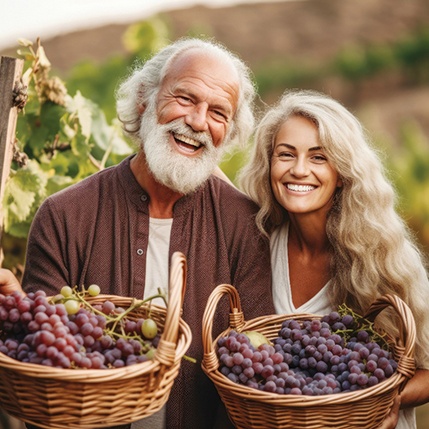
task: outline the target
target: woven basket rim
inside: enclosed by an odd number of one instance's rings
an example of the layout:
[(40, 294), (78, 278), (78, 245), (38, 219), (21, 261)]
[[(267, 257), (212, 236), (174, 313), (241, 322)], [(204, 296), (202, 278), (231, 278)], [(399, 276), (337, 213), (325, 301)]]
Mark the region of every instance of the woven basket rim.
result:
[[(70, 428), (91, 429), (99, 427), (113, 427), (133, 422), (149, 416), (161, 409), (168, 399), (174, 382), (179, 373), (181, 361), (192, 341), (192, 333), (190, 327), (181, 317), (186, 281), (186, 258), (181, 252), (176, 252), (172, 255), (171, 262), (168, 304), (166, 308), (150, 304), (150, 309), (161, 330), (161, 336), (153, 359), (119, 368), (97, 369), (83, 369), (55, 368), (37, 364), (22, 362), (0, 353), (0, 395), (3, 407), (10, 415), (41, 428), (52, 429)], [(107, 295), (115, 304), (123, 305), (137, 299), (129, 297), (119, 297), (115, 295)], [(135, 318), (148, 310), (149, 304), (143, 305), (129, 313), (130, 317)], [(100, 295), (91, 299), (92, 303), (105, 299), (106, 295)]]
[[(66, 381), (77, 381), (98, 383), (102, 380), (106, 381), (120, 379), (124, 379), (158, 371), (163, 366), (169, 367), (158, 360), (156, 352), (153, 359), (123, 367), (99, 369), (69, 368), (56, 368), (33, 363), (23, 362), (8, 356), (0, 352), (0, 366), (33, 378)], [(183, 254), (176, 252), (172, 259), (172, 270), (170, 282), (170, 296), (173, 301), (172, 305), (176, 307), (171, 310), (155, 304), (145, 303), (137, 309), (147, 311), (150, 306), (150, 311), (162, 315), (168, 316), (169, 312), (175, 311), (176, 319), (172, 322), (177, 323), (178, 337), (175, 345), (174, 358), (174, 363), (181, 359), (189, 347), (192, 340), (192, 333), (190, 327), (181, 317), (177, 307), (181, 308), (185, 292), (186, 260)], [(131, 297), (126, 297), (115, 295), (101, 294), (95, 297), (87, 298), (92, 302), (102, 301), (108, 299), (117, 304), (126, 304), (134, 301), (139, 302), (144, 301)], [(160, 335), (162, 340), (166, 336), (167, 320), (164, 320), (164, 332)]]
[[(306, 395), (281, 394), (263, 391), (241, 384), (233, 382), (219, 371), (219, 361), (213, 357), (216, 352), (214, 346), (219, 338), (234, 329), (238, 332), (255, 329), (263, 324), (272, 325), (282, 322), (287, 318), (293, 319), (320, 318), (324, 316), (311, 313), (274, 314), (258, 317), (244, 322), (244, 316), (241, 308), (240, 299), (237, 291), (233, 286), (224, 284), (217, 287), (210, 296), (206, 307), (203, 319), (203, 333), (204, 355), (202, 363), (202, 369), (218, 388), (226, 389), (241, 399), (251, 399), (272, 405), (304, 407), (331, 404), (346, 404), (361, 399), (380, 394), (399, 388), (407, 378), (403, 373), (396, 371), (392, 376), (373, 386), (356, 391), (314, 396)], [(406, 329), (401, 330), (401, 334), (405, 336), (405, 330), (409, 335), (409, 341), (402, 340), (407, 346), (402, 355), (413, 356), (415, 340), (415, 323), (411, 312), (407, 305), (397, 296), (385, 295), (374, 302), (367, 314), (374, 315), (391, 304), (397, 310)], [(230, 300), (230, 326), (214, 339), (212, 337), (212, 324), (217, 305), (222, 295), (228, 295)], [(235, 326), (231, 326), (234, 322)]]

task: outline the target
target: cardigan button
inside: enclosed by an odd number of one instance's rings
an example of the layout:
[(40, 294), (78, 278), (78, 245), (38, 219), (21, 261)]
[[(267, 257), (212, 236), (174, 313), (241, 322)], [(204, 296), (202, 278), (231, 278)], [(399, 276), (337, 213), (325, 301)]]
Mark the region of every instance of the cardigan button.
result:
[(142, 249), (137, 249), (137, 254), (140, 256), (144, 254), (144, 250)]

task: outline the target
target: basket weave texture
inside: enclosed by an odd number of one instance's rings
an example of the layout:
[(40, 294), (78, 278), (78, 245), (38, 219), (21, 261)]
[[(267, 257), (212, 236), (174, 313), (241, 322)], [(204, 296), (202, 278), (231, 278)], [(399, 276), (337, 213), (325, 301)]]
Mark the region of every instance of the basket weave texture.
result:
[[(397, 371), (389, 378), (374, 386), (358, 391), (316, 396), (281, 394), (262, 391), (232, 382), (219, 371), (219, 362), (216, 352), (216, 346), (218, 338), (225, 336), (233, 329), (239, 332), (254, 330), (263, 334), (270, 340), (276, 338), (284, 320), (293, 318), (298, 321), (322, 318), (313, 314), (297, 314), (264, 316), (245, 322), (237, 290), (233, 286), (224, 284), (217, 287), (212, 293), (207, 303), (203, 319), (203, 335), (204, 354), (202, 369), (214, 383), (227, 409), (229, 416), (237, 428), (242, 429), (320, 429), (324, 428), (349, 429), (374, 429), (378, 427), (389, 412), (395, 397), (415, 371), (414, 350), (416, 330), (413, 316), (408, 306), (398, 296), (386, 295), (376, 300), (364, 316), (372, 322), (383, 309), (390, 307), (398, 314), (401, 322), (399, 339), (388, 338), (393, 344), (393, 353), (398, 365)], [(229, 327), (215, 339), (212, 338), (213, 320), (218, 302), (225, 295), (229, 296), (230, 308)]]
[[(168, 308), (150, 305), (150, 314), (160, 327), (162, 334), (155, 356), (152, 360), (120, 368), (104, 369), (62, 369), (21, 362), (0, 353), (0, 406), (14, 417), (42, 428), (74, 428), (85, 429), (114, 426), (129, 423), (151, 415), (162, 408), (168, 398), (175, 379), (178, 374), (181, 361), (191, 342), (192, 335), (189, 327), (180, 316), (185, 289), (186, 269), (186, 261), (183, 254), (176, 252), (172, 257), (171, 263)], [(105, 295), (87, 299), (92, 304), (101, 303), (108, 299), (118, 306), (128, 307), (132, 303), (133, 298)], [(128, 317), (134, 320), (146, 315), (150, 304), (145, 304), (131, 312)]]

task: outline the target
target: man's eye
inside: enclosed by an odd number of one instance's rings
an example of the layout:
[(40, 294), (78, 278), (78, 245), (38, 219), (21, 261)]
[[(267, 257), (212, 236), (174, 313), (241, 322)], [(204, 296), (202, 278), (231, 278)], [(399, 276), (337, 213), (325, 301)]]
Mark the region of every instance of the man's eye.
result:
[(227, 115), (223, 112), (218, 110), (214, 110), (213, 112), (215, 116), (221, 118), (225, 120), (229, 120), (228, 119)]
[(184, 96), (177, 96), (177, 98), (181, 101), (186, 103), (190, 103), (191, 101), (192, 100), (188, 97)]

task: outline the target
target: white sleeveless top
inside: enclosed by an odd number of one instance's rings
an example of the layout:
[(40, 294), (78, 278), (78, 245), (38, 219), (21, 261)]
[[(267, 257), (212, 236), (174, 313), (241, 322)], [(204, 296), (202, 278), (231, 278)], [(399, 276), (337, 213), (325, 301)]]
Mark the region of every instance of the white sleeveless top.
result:
[(314, 296), (300, 307), (296, 308), (293, 303), (290, 283), (288, 253), (288, 238), (289, 224), (287, 223), (276, 229), (272, 234), (270, 239), (271, 257), (271, 263), (273, 278), (272, 282), (274, 306), (277, 314), (310, 313), (321, 315), (328, 314), (331, 310), (331, 308), (327, 293), (329, 282)]
[[(310, 313), (318, 315), (323, 315), (328, 314), (332, 310), (328, 296), (328, 292), (329, 282), (314, 296), (308, 301), (299, 307), (294, 307), (292, 300), (292, 296), (290, 284), (288, 254), (288, 241), (289, 223), (286, 223), (274, 230), (270, 238), (272, 278), (274, 307), (277, 314)], [(400, 410), (400, 416), (397, 424), (396, 429), (416, 429), (415, 408), (409, 408), (404, 410)]]

